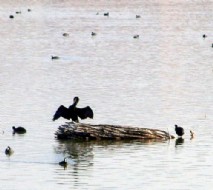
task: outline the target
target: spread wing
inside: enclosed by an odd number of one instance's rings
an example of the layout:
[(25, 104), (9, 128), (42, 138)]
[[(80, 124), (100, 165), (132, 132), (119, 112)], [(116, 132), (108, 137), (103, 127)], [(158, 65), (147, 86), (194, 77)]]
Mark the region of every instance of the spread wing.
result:
[(82, 119), (86, 119), (88, 117), (92, 119), (93, 119), (93, 110), (88, 106), (84, 108), (75, 108), (76, 113), (78, 116), (79, 117)]
[(57, 120), (58, 118), (62, 117), (69, 120), (70, 118), (70, 116), (69, 109), (62, 105), (57, 109), (57, 110), (54, 115), (53, 117), (53, 121)]

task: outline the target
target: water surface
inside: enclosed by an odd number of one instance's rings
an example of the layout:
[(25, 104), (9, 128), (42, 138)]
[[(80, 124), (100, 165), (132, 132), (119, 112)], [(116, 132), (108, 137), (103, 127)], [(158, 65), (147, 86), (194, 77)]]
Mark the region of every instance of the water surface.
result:
[[(1, 24), (0, 35), (0, 99), (1, 103), (0, 114), (1, 118), (0, 139), (1, 154), (0, 159), (1, 164), (0, 189), (6, 190), (51, 189), (194, 189), (209, 189), (213, 185), (212, 138), (213, 109), (211, 105), (213, 101), (213, 80), (212, 51), (213, 1), (207, 1), (132, 1), (52, 1), (8, 1), (0, 0), (0, 15)], [(95, 114), (94, 120), (81, 121), (96, 124), (114, 124), (163, 129), (174, 135), (174, 124), (182, 125), (185, 129), (186, 133), (182, 142), (174, 140), (167, 142), (70, 142), (58, 141), (53, 137), (57, 127), (66, 121), (62, 119), (52, 123), (52, 117), (56, 109), (62, 104), (66, 106), (70, 105), (74, 96), (80, 96), (79, 107), (90, 105), (93, 109)], [(28, 132), (24, 135), (12, 135), (12, 125), (25, 127)], [(4, 150), (9, 145), (15, 150), (14, 154), (10, 157), (4, 156)], [(69, 166), (65, 169), (57, 164), (65, 157), (68, 157)], [(189, 130), (194, 130), (195, 138), (190, 140)], [(60, 56), (59, 60), (52, 60), (51, 55)], [(136, 34), (140, 35), (139, 40), (132, 37)], [(61, 36), (64, 32), (69, 33), (68, 37)], [(109, 12), (109, 17), (103, 16), (104, 12)], [(13, 19), (8, 18), (12, 13), (16, 17)], [(97, 36), (91, 36), (91, 32), (96, 32)], [(136, 15), (141, 15), (141, 19), (136, 19)], [(203, 34), (208, 35), (204, 40)], [(21, 10), (21, 14), (14, 13)]]

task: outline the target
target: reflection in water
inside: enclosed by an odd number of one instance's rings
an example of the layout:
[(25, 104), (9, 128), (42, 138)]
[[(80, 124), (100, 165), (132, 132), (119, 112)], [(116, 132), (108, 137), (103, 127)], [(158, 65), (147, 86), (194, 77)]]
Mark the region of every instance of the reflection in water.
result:
[[(123, 158), (131, 149), (139, 150), (143, 147), (159, 145), (157, 144), (161, 143), (165, 143), (165, 141), (153, 140), (145, 140), (111, 141), (107, 140), (97, 141), (62, 141), (57, 140), (58, 145), (54, 148), (55, 154), (61, 154), (68, 159), (67, 160), (68, 164), (67, 167), (64, 167), (62, 172), (61, 168), (56, 168), (55, 172), (56, 174), (56, 180), (58, 184), (64, 183), (62, 185), (73, 186), (80, 186), (82, 182), (82, 176), (90, 176), (93, 171), (98, 165), (94, 166), (95, 160), (97, 161), (98, 157), (103, 154), (105, 155), (106, 151), (113, 153), (115, 152), (119, 154), (123, 154)], [(101, 170), (103, 165), (101, 163), (99, 170)], [(66, 168), (66, 173), (63, 172)], [(114, 160), (115, 164), (117, 162)], [(71, 160), (73, 161), (71, 164)]]
[(161, 143), (166, 142), (165, 140), (153, 139), (147, 139), (145, 140), (124, 140), (116, 141), (112, 140), (92, 141), (62, 141), (58, 141), (58, 147), (55, 147), (55, 152), (58, 154), (62, 154), (74, 160), (75, 162), (86, 161), (93, 159), (93, 149), (97, 147), (101, 147), (105, 148), (113, 146), (113, 147), (120, 148), (126, 144), (136, 146), (134, 145), (151, 144), (155, 144), (161, 142)]
[(182, 145), (184, 143), (184, 139), (181, 137), (180, 137), (176, 139), (175, 143), (175, 147), (179, 146), (177, 145)]

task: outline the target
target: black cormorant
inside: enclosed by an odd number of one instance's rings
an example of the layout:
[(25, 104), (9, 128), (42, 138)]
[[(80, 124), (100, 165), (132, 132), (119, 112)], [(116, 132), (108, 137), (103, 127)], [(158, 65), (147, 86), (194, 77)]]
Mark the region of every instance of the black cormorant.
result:
[(78, 97), (74, 97), (73, 102), (73, 104), (68, 108), (62, 105), (58, 108), (53, 117), (53, 121), (57, 120), (58, 118), (62, 117), (69, 120), (72, 119), (72, 121), (77, 122), (78, 122), (78, 117), (80, 117), (82, 119), (86, 119), (88, 117), (92, 119), (93, 119), (93, 111), (89, 106), (82, 108), (78, 108), (76, 107), (78, 102), (79, 102), (79, 98)]
[(184, 135), (184, 129), (183, 128), (178, 126), (179, 125), (175, 125), (175, 130), (177, 135), (181, 137)]

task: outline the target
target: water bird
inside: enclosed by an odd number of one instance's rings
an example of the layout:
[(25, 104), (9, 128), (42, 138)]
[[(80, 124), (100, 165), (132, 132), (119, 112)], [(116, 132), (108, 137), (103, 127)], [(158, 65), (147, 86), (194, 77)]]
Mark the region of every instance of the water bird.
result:
[(109, 12), (105, 13), (104, 12), (104, 16), (109, 16)]
[(57, 56), (51, 56), (52, 61), (53, 60), (58, 59), (60, 58)]
[(141, 16), (140, 15), (136, 15), (136, 18), (141, 18)]
[(10, 146), (8, 146), (5, 150), (5, 154), (9, 156), (13, 154), (14, 152)]
[(10, 15), (9, 18), (12, 19), (15, 17), (12, 15)]
[(79, 102), (79, 98), (78, 97), (74, 97), (73, 102), (73, 104), (67, 108), (63, 105), (60, 106), (55, 113), (53, 117), (53, 121), (57, 120), (58, 118), (62, 117), (69, 120), (72, 119), (72, 121), (77, 122), (79, 122), (78, 117), (82, 118), (80, 119), (85, 119), (89, 117), (89, 118), (93, 119), (93, 111), (89, 106), (82, 108), (78, 108), (76, 107), (78, 102)]
[(67, 167), (67, 161), (65, 157), (64, 160), (60, 162), (59, 161), (59, 165), (64, 166), (62, 167)]
[(21, 14), (21, 11), (16, 11), (16, 14)]
[(133, 38), (137, 39), (138, 37), (139, 39), (139, 35), (134, 35)]
[(64, 38), (65, 37), (69, 36), (69, 34), (67, 33), (63, 33)]
[(31, 12), (31, 9), (27, 9), (28, 12)]
[(184, 135), (184, 129), (181, 127), (177, 125), (175, 125), (175, 131), (178, 136), (181, 137)]
[(15, 126), (12, 127), (14, 135), (15, 133), (22, 134), (26, 133), (26, 129), (22, 127), (17, 127), (17, 129)]
[(204, 40), (207, 36), (206, 34), (203, 34), (203, 35)]
[(94, 32), (91, 33), (92, 36), (96, 36), (97, 34)]

